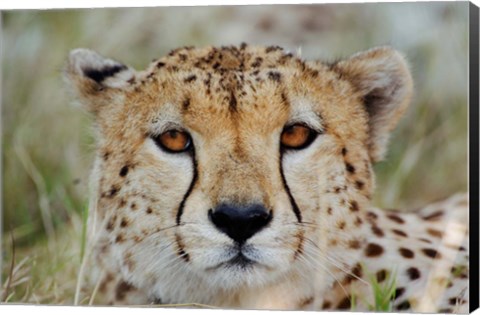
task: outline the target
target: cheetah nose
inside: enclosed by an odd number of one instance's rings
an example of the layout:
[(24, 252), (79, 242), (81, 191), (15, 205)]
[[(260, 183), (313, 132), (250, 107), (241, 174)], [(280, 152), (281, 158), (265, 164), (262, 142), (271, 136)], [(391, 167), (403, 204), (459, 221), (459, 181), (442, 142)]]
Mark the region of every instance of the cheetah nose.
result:
[(245, 206), (240, 206), (228, 204), (221, 204), (213, 210), (211, 208), (208, 212), (208, 216), (217, 229), (226, 234), (236, 242), (241, 245), (248, 239), (268, 225), (272, 218), (272, 212), (267, 210), (263, 205), (256, 204)]

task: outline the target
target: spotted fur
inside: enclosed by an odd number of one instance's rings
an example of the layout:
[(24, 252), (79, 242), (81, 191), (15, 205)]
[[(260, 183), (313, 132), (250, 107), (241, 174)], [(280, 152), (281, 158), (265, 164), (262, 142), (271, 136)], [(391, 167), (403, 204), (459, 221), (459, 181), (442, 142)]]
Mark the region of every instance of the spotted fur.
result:
[[(406, 109), (412, 93), (412, 80), (406, 63), (401, 54), (387, 47), (373, 49), (332, 64), (302, 60), (276, 46), (256, 47), (242, 45), (238, 47), (180, 48), (155, 61), (144, 71), (138, 71), (86, 49), (72, 50), (65, 69), (65, 77), (75, 97), (93, 114), (97, 128), (97, 147), (92, 176), (89, 230), (94, 269), (102, 303), (129, 304), (162, 303), (200, 303), (229, 308), (308, 309), (350, 309), (355, 295), (355, 310), (368, 310), (373, 302), (371, 280), (385, 285), (395, 277), (397, 289), (391, 303), (394, 311), (445, 312), (467, 311), (468, 249), (466, 223), (468, 202), (465, 196), (457, 195), (414, 212), (377, 209), (370, 204), (375, 182), (371, 165), (384, 157), (389, 135)], [(208, 218), (208, 210), (226, 202), (236, 204), (262, 203), (274, 216), (268, 226), (248, 239), (241, 250), (254, 264), (231, 263), (238, 250), (229, 237), (217, 229)], [(289, 150), (280, 146), (279, 137), (286, 125), (301, 122), (320, 133), (313, 143), (301, 150)], [(152, 139), (170, 128), (179, 128), (191, 134), (193, 149), (177, 154), (162, 150)]]

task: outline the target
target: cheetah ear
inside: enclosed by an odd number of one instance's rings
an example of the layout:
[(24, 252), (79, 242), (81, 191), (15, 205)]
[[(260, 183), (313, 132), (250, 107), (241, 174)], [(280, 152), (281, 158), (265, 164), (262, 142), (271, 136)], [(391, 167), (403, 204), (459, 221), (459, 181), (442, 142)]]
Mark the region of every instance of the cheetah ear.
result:
[(336, 72), (340, 73), (342, 77), (348, 80), (362, 97), (364, 105), (369, 116), (369, 147), (370, 157), (373, 162), (379, 161), (383, 159), (386, 151), (390, 132), (394, 129), (410, 102), (413, 88), (413, 81), (407, 63), (402, 55), (393, 49), (388, 47), (380, 47), (356, 54), (349, 58), (339, 62), (332, 67)]
[(119, 62), (106, 58), (91, 50), (79, 48), (71, 51), (64, 69), (64, 78), (73, 95), (91, 112), (96, 113), (105, 105), (115, 101), (115, 96), (123, 89), (129, 86), (129, 81), (135, 79), (135, 71), (131, 68)]

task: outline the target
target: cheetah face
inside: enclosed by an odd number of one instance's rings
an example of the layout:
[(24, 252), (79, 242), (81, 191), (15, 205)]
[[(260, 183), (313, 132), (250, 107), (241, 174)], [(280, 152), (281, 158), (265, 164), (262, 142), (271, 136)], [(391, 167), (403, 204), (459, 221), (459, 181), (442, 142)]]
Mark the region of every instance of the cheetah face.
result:
[[(156, 163), (146, 166), (146, 173), (156, 174), (147, 185), (170, 196), (171, 203), (166, 210), (164, 205), (152, 205), (154, 213), (170, 213), (171, 217), (162, 219), (170, 225), (178, 225), (173, 236), (176, 241), (172, 248), (177, 254), (175, 258), (211, 280), (217, 286), (226, 287), (261, 283), (288, 271), (288, 267), (302, 249), (303, 233), (302, 220), (312, 220), (301, 209), (310, 209), (313, 213), (319, 202), (311, 190), (303, 191), (300, 181), (305, 181), (308, 185), (317, 186), (322, 184), (304, 170), (305, 165), (316, 168), (308, 163), (318, 151), (333, 146), (325, 136), (322, 121), (310, 104), (305, 101), (303, 112), (290, 113), (284, 99), (275, 99), (275, 95), (265, 95), (260, 98), (277, 104), (268, 111), (267, 103), (256, 105), (239, 97), (236, 110), (230, 108), (231, 99), (226, 99), (227, 105), (220, 99), (214, 104), (199, 102), (206, 95), (196, 96), (190, 94), (163, 105), (163, 109), (170, 106), (168, 118), (164, 118), (164, 112), (160, 109), (145, 144), (142, 160), (147, 157)], [(316, 174), (325, 177), (329, 174), (322, 172), (321, 163)], [(182, 149), (172, 152), (173, 144), (177, 142)], [(188, 110), (178, 107), (186, 102), (190, 102)], [(264, 90), (258, 89), (258, 93), (269, 93), (269, 89)], [(215, 107), (221, 108), (220, 112), (215, 111)]]
[(373, 187), (371, 163), (382, 158), (388, 135), (405, 108), (411, 93), (411, 80), (403, 58), (390, 48), (375, 49), (331, 65), (315, 62), (306, 63), (276, 48), (229, 47), (198, 49), (185, 48), (153, 62), (147, 70), (140, 72), (88, 50), (73, 50), (66, 68), (66, 76), (75, 94), (95, 117), (98, 147), (92, 179), (93, 201), (97, 216), (90, 227), (97, 232), (99, 243), (113, 245), (103, 255), (118, 265), (125, 279), (155, 295), (166, 290), (169, 282), (196, 279), (213, 291), (257, 287), (274, 282), (290, 273), (301, 273), (311, 267), (310, 259), (327, 251), (329, 235), (339, 236), (338, 225), (344, 225), (371, 195)]

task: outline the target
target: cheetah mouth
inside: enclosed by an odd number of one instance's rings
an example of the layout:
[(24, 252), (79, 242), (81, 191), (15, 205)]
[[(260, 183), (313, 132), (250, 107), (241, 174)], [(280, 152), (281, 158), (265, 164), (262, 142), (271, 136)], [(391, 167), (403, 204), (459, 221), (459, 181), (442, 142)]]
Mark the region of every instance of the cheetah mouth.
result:
[(252, 268), (265, 266), (259, 262), (253, 257), (249, 256), (254, 255), (249, 248), (236, 248), (232, 254), (229, 258), (214, 265), (205, 269), (207, 271), (214, 271), (225, 268), (228, 269), (248, 270)]
[(259, 263), (247, 257), (241, 252), (238, 253), (238, 254), (231, 258), (225, 261), (219, 263), (211, 267), (206, 268), (207, 271), (214, 271), (222, 268), (226, 268), (230, 269), (232, 268), (247, 269), (252, 268)]
[(226, 262), (220, 264), (229, 267), (240, 267), (241, 269), (245, 269), (253, 266), (253, 265), (257, 263), (251, 259), (247, 257), (241, 252), (238, 253), (238, 254)]

